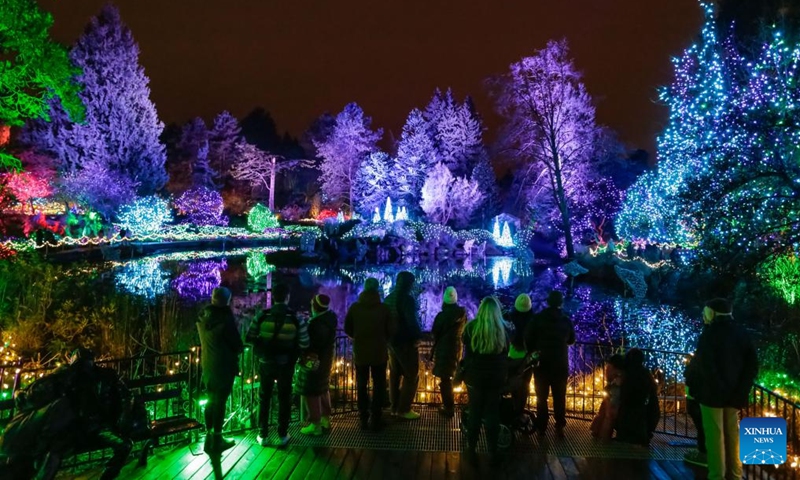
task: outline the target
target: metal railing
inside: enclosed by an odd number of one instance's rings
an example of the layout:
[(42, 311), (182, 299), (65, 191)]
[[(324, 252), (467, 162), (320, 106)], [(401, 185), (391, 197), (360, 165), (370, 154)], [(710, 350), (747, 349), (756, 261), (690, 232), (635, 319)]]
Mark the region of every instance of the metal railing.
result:
[[(200, 393), (199, 348), (188, 351), (101, 361), (97, 363), (115, 369), (124, 381), (145, 377), (157, 377), (183, 373), (187, 374), (182, 386), (185, 393), (150, 412), (154, 419), (181, 413), (201, 421), (202, 409), (198, 403)], [(677, 437), (696, 438), (696, 430), (687, 412), (683, 378), (683, 370), (688, 354), (642, 348), (646, 358), (646, 365), (657, 380), (661, 417), (656, 432)], [(570, 348), (570, 372), (567, 397), (567, 415), (573, 418), (588, 421), (594, 417), (602, 402), (605, 384), (604, 371), (606, 362), (612, 355), (623, 352), (621, 348), (608, 345), (579, 343)], [(768, 469), (745, 466), (749, 478), (780, 478), (797, 480), (800, 476), (800, 469), (789, 466), (800, 454), (800, 405), (793, 402), (759, 385), (754, 385), (750, 397), (750, 404), (743, 414), (752, 417), (779, 416), (786, 419), (789, 461), (778, 469)], [(249, 347), (241, 358), (241, 370), (229, 399), (226, 431), (240, 431), (257, 427), (259, 381), (258, 374), (258, 361)], [(335, 356), (330, 379), (330, 391), (333, 413), (338, 414), (357, 411), (356, 377), (351, 340), (345, 336), (338, 336), (335, 345)], [(434, 405), (442, 403), (439, 387), (428, 362), (422, 360), (428, 357), (432, 344), (429, 339), (420, 343), (420, 358), (419, 383), (414, 403)], [(14, 365), (0, 365), (0, 377), (11, 368), (14, 372), (13, 393), (54, 369), (26, 370)], [(456, 403), (467, 404), (466, 390), (462, 387), (456, 387)], [(530, 408), (537, 402), (532, 386), (528, 402)], [(3, 410), (0, 398), (0, 421), (10, 416), (8, 410)], [(295, 419), (299, 416), (299, 408), (293, 408)], [(273, 415), (277, 415), (277, 408), (272, 408)], [(158, 384), (147, 388), (159, 389)]]

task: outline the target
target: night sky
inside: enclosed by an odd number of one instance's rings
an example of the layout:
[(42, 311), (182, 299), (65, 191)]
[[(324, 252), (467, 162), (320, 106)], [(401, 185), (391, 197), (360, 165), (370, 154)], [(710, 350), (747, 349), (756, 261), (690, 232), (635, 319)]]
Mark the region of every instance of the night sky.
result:
[[(483, 83), (485, 77), (506, 71), (508, 64), (543, 47), (548, 39), (567, 37), (578, 69), (584, 72), (586, 86), (597, 102), (597, 121), (616, 130), (629, 147), (654, 150), (655, 138), (666, 122), (666, 108), (656, 104), (656, 87), (671, 81), (671, 60), (696, 38), (702, 19), (697, 0), (482, 0), (403, 0), (285, 1), (265, 0), (119, 0), (115, 3), (139, 44), (142, 64), (151, 80), (152, 97), (163, 121), (181, 123), (198, 115), (208, 120), (225, 108), (240, 118), (258, 105), (270, 110), (280, 129), (298, 137), (322, 112), (337, 113), (348, 102), (357, 101), (379, 126), (398, 137), (409, 109), (426, 105), (435, 87), (452, 87), (458, 98), (471, 94), (490, 129), (486, 140), (491, 141), (498, 123)], [(105, 0), (40, 0), (41, 6), (55, 15), (54, 38), (72, 45)]]

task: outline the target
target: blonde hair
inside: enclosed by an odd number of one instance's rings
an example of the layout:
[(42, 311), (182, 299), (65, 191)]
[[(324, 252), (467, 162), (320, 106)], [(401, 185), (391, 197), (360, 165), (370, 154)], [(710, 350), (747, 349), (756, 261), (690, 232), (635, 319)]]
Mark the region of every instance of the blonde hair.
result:
[(470, 345), (472, 351), (476, 353), (485, 354), (495, 354), (502, 353), (507, 346), (507, 339), (500, 305), (496, 298), (492, 297), (485, 297), (481, 303), (475, 318), (472, 323)]

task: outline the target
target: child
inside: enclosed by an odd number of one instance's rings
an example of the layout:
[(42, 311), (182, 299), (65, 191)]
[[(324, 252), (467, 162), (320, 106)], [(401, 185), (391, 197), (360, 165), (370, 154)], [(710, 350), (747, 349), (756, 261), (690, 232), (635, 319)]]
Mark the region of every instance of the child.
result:
[(616, 420), (619, 409), (621, 398), (621, 386), (624, 378), (623, 374), (625, 366), (624, 356), (615, 353), (607, 362), (605, 366), (605, 377), (607, 381), (605, 388), (605, 397), (596, 416), (593, 420), (590, 427), (591, 431), (593, 437), (608, 440), (612, 437), (614, 424)]

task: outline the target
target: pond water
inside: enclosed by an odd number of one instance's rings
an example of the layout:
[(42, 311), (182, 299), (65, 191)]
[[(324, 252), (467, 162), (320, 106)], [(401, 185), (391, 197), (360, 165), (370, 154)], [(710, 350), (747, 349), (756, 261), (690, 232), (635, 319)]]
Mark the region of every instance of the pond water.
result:
[(423, 330), (429, 330), (440, 307), (444, 289), (451, 285), (457, 289), (459, 301), (473, 317), (482, 298), (488, 295), (496, 295), (506, 309), (512, 308), (515, 296), (524, 292), (530, 294), (536, 310), (543, 308), (545, 298), (552, 289), (561, 290), (566, 296), (565, 311), (573, 318), (579, 341), (630, 346), (676, 352), (692, 351), (702, 326), (697, 314), (690, 315), (681, 308), (622, 297), (616, 287), (575, 282), (573, 286), (560, 267), (530, 265), (525, 261), (507, 257), (496, 257), (483, 260), (419, 265), (358, 265), (327, 267), (313, 265), (291, 268), (276, 267), (269, 262), (271, 250), (261, 248), (221, 252), (205, 251), (163, 255), (117, 263), (112, 271), (117, 289), (154, 301), (163, 294), (174, 292), (182, 304), (195, 307), (208, 301), (212, 289), (220, 285), (230, 287), (234, 294), (233, 308), (238, 314), (246, 315), (256, 307), (268, 305), (268, 286), (281, 281), (290, 286), (290, 305), (299, 312), (307, 311), (313, 294), (322, 293), (330, 295), (332, 308), (342, 322), (348, 306), (355, 301), (366, 278), (371, 276), (379, 279), (385, 296), (391, 291), (396, 273), (407, 269), (417, 276), (416, 292), (418, 296)]

